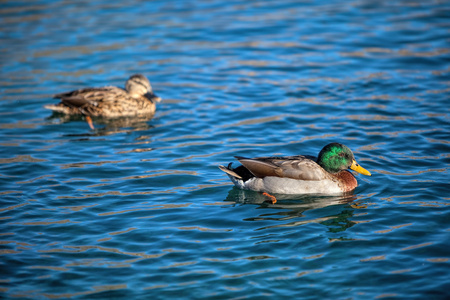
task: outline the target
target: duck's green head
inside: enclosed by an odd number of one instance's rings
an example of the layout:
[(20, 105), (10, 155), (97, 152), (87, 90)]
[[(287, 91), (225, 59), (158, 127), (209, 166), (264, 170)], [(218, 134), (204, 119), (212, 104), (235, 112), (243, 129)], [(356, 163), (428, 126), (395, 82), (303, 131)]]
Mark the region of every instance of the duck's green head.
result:
[(346, 146), (342, 144), (338, 143), (331, 143), (327, 145), (320, 151), (317, 162), (320, 166), (328, 172), (333, 174), (349, 168), (361, 174), (371, 176), (371, 173), (362, 167), (357, 163), (351, 150)]

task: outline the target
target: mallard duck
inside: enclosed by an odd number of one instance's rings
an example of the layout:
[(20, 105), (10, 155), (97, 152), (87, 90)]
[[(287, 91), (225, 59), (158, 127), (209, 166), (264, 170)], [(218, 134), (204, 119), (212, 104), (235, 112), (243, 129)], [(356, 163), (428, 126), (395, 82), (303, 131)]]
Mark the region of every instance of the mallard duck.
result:
[(353, 190), (358, 186), (357, 181), (353, 174), (346, 169), (350, 169), (362, 174), (370, 176), (372, 174), (357, 163), (351, 150), (345, 145), (338, 143), (330, 143), (321, 150), (317, 158), (312, 156), (303, 155), (280, 157), (266, 157), (248, 158), (239, 156), (235, 156), (242, 165), (232, 169), (231, 162), (228, 167), (220, 166), (218, 167), (226, 173), (234, 184), (239, 188), (261, 192), (270, 197), (274, 203), (276, 200), (271, 194), (341, 194), (349, 192)]
[(92, 129), (93, 127), (91, 117), (105, 117), (109, 118), (148, 115), (154, 114), (156, 107), (155, 103), (161, 101), (161, 98), (157, 97), (153, 92), (150, 82), (144, 75), (138, 74), (131, 76), (127, 81), (124, 89), (112, 86), (96, 88), (86, 88), (58, 94), (53, 97), (62, 101), (55, 105), (46, 105), (45, 108), (58, 112), (71, 115), (84, 115)]

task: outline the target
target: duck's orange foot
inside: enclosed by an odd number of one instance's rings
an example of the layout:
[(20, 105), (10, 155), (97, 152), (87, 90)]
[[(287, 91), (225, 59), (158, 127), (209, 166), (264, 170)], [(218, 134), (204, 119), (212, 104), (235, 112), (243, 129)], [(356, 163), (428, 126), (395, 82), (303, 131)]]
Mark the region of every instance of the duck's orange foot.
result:
[(86, 116), (85, 118), (87, 123), (88, 123), (89, 127), (93, 130), (95, 129), (94, 127), (93, 122), (90, 116)]
[(266, 201), (269, 201), (273, 204), (275, 204), (277, 201), (276, 197), (265, 192), (261, 195), (263, 195), (266, 196), (270, 198), (271, 199)]

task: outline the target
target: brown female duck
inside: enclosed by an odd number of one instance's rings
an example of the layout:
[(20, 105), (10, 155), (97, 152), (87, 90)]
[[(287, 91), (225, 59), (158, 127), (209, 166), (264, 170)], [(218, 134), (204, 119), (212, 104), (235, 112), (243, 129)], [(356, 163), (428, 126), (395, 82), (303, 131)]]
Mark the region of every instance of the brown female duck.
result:
[(61, 113), (72, 115), (84, 115), (92, 129), (93, 127), (91, 117), (105, 117), (110, 118), (149, 115), (154, 114), (156, 107), (156, 103), (162, 100), (153, 93), (150, 81), (143, 75), (137, 74), (130, 77), (127, 81), (124, 89), (113, 86), (109, 86), (97, 88), (85, 88), (55, 95), (54, 98), (61, 99), (61, 102), (55, 105), (46, 105), (45, 108)]

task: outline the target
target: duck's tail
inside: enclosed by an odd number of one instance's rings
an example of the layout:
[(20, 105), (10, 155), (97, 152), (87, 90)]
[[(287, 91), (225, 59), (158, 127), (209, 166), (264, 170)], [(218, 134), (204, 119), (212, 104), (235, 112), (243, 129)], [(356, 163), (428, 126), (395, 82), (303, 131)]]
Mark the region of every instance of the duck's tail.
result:
[(242, 177), (235, 172), (233, 171), (235, 170), (231, 169), (231, 163), (227, 166), (229, 167), (225, 167), (221, 165), (219, 165), (219, 169), (236, 179), (242, 180)]
[(50, 104), (51, 105), (44, 105), (44, 108), (57, 112), (66, 114), (70, 114), (70, 108), (66, 106)]
[[(226, 167), (219, 165), (219, 169), (226, 173), (235, 186), (241, 189), (245, 189), (245, 179), (235, 171), (236, 169), (232, 169), (231, 166), (232, 163), (231, 163)], [(237, 168), (239, 171), (239, 167)]]

